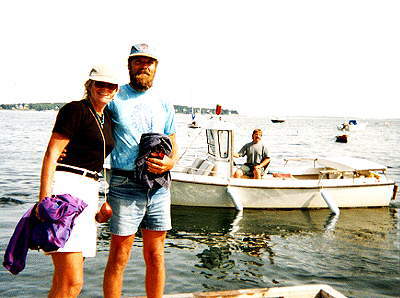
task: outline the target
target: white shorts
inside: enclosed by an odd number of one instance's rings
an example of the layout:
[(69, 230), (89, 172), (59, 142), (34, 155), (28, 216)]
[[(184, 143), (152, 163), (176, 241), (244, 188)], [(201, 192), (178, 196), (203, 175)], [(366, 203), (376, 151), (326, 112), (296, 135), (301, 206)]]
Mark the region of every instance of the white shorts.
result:
[(56, 171), (54, 176), (53, 193), (55, 195), (68, 193), (86, 202), (88, 205), (79, 216), (76, 217), (71, 234), (64, 247), (57, 250), (57, 252), (82, 252), (83, 257), (96, 257), (97, 228), (97, 224), (95, 220), (95, 216), (98, 209), (99, 182), (91, 178), (76, 174), (62, 171)]

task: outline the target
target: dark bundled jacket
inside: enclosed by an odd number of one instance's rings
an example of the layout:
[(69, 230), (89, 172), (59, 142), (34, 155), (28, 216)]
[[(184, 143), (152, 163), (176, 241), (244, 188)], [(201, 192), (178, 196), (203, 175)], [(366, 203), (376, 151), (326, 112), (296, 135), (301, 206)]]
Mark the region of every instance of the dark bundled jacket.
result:
[(170, 155), (172, 151), (172, 144), (170, 139), (167, 135), (156, 133), (146, 133), (141, 135), (141, 139), (139, 145), (139, 153), (137, 158), (135, 162), (136, 166), (136, 178), (137, 182), (146, 186), (151, 189), (157, 189), (161, 187), (169, 188), (171, 181), (170, 171), (168, 171), (162, 174), (154, 174), (147, 171), (146, 159), (150, 157), (155, 157), (150, 155), (153, 152), (158, 153), (161, 159), (164, 155)]
[[(3, 266), (13, 274), (17, 274), (25, 268), (25, 265), (28, 249), (41, 249), (47, 252), (56, 250), (64, 246), (69, 237), (74, 224), (75, 218), (87, 207), (87, 203), (69, 194), (65, 194), (52, 197), (47, 197), (29, 209), (22, 217), (18, 223), (10, 240), (4, 256)], [(38, 220), (34, 213), (37, 207), (39, 216), (43, 221)]]

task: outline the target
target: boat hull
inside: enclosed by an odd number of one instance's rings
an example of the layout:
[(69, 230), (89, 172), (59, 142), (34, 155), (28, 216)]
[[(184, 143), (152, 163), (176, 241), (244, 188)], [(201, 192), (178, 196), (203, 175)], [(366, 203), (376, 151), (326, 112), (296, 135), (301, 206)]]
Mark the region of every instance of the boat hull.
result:
[(272, 209), (288, 209), (329, 208), (321, 194), (321, 190), (328, 194), (338, 208), (373, 207), (388, 206), (393, 194), (394, 182), (377, 181), (365, 179), (358, 181), (352, 179), (332, 180), (318, 184), (318, 181), (294, 181), (279, 179), (270, 181), (243, 179), (213, 179), (219, 181), (213, 181), (207, 177), (201, 177), (196, 179), (195, 175), (189, 175), (181, 174), (180, 177), (173, 178), (171, 190), (172, 194), (172, 204), (181, 206), (226, 207), (233, 208), (238, 203), (245, 208)]

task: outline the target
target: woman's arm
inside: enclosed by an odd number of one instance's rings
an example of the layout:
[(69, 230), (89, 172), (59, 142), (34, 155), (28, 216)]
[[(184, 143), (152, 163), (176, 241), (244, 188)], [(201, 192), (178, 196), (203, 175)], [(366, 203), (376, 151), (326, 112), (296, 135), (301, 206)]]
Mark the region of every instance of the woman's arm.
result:
[(70, 140), (66, 137), (61, 134), (57, 133), (52, 133), (47, 149), (44, 156), (41, 173), (39, 200), (40, 201), (46, 197), (51, 195), (51, 190), (53, 179), (54, 174), (56, 166), (57, 160), (64, 148), (66, 147)]

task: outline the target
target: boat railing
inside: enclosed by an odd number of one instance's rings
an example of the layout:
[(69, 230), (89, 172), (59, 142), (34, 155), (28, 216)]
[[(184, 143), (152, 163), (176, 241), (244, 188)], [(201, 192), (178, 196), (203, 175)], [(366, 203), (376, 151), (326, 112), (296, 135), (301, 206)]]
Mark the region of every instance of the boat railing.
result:
[(284, 166), (286, 166), (289, 162), (302, 161), (300, 162), (305, 161), (309, 161), (313, 162), (314, 167), (316, 167), (316, 163), (318, 160), (318, 158), (287, 158), (282, 160), (284, 161)]

